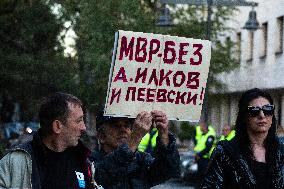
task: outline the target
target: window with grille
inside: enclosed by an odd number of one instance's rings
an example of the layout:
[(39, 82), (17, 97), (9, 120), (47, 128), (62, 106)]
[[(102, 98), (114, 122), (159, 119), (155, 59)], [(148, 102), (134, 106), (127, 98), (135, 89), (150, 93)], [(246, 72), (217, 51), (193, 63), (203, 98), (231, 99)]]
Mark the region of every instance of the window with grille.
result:
[(284, 16), (280, 16), (282, 17), (278, 17), (277, 20), (277, 26), (276, 41), (275, 39), (276, 45), (276, 53), (282, 53), (283, 51), (283, 34), (284, 36), (283, 29), (284, 26), (282, 25), (284, 24), (283, 19), (284, 21)]
[(253, 54), (254, 42), (254, 32), (248, 32), (247, 50), (246, 51), (247, 57), (246, 55), (247, 59), (246, 57), (247, 62), (251, 62), (253, 58)]
[(267, 54), (268, 38), (268, 24), (267, 22), (262, 24), (261, 33), (262, 36), (260, 37), (262, 37), (260, 46), (260, 58), (265, 58)]
[(238, 32), (236, 38), (236, 49), (237, 47), (236, 52), (237, 59), (240, 63), (241, 59), (241, 38), (242, 40), (241, 36), (241, 32)]

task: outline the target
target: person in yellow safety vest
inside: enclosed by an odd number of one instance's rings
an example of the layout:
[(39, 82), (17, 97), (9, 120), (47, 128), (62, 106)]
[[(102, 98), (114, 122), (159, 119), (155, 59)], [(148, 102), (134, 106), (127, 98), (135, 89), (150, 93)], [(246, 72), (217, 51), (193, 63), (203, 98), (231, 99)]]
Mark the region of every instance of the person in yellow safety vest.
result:
[(213, 148), (214, 141), (216, 136), (216, 133), (213, 127), (212, 126), (208, 126), (204, 121), (202, 121), (198, 124), (200, 125), (196, 127), (196, 134), (195, 138), (196, 142), (194, 149), (195, 154), (195, 158), (198, 165), (198, 178), (201, 180), (206, 172), (209, 161), (211, 149)]
[[(227, 124), (225, 124), (222, 130), (222, 134), (219, 140), (220, 141), (224, 140), (228, 140), (229, 141), (233, 139), (235, 135), (235, 130), (234, 130)], [(217, 145), (217, 141), (215, 141), (213, 145), (213, 149), (212, 147), (210, 151), (210, 157), (212, 153)]]
[[(202, 135), (203, 134), (201, 130), (201, 126), (199, 125), (197, 125), (195, 131), (194, 145), (196, 145), (197, 142)], [(215, 130), (210, 124), (208, 127), (209, 131), (215, 132)]]
[(227, 124), (225, 125), (224, 126), (222, 130), (222, 134), (220, 140), (220, 141), (224, 140), (228, 140), (228, 141), (232, 140), (235, 136), (235, 130), (234, 130)]
[[(199, 139), (202, 135), (202, 133), (200, 125), (197, 125), (196, 128), (195, 133), (196, 131), (194, 141), (195, 147), (196, 145), (196, 144)], [(210, 157), (216, 145), (215, 146), (216, 140), (214, 140), (213, 146), (210, 150), (209, 153), (209, 157)], [(209, 131), (214, 132), (215, 132), (215, 130), (210, 124), (208, 127)]]
[(156, 146), (156, 139), (158, 135), (158, 131), (157, 128), (153, 128), (152, 130), (143, 137), (138, 146), (138, 151), (145, 152), (152, 154)]

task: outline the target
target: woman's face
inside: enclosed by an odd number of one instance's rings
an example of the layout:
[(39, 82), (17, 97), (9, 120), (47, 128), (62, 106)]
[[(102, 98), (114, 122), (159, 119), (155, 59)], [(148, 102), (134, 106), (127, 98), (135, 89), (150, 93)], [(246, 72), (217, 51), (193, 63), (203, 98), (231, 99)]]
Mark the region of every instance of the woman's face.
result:
[(260, 109), (256, 107), (258, 107), (263, 108), (264, 106), (265, 111), (264, 113), (263, 109), (258, 112), (260, 113), (256, 113), (252, 114), (248, 113), (247, 121), (248, 123), (248, 132), (257, 134), (258, 133), (268, 133), (268, 131), (270, 128), (272, 123), (272, 119), (273, 113), (272, 113), (268, 111), (267, 113), (267, 108), (269, 111), (269, 107), (270, 103), (269, 102), (266, 98), (260, 97), (253, 100), (249, 103), (250, 108), (254, 109), (255, 110)]

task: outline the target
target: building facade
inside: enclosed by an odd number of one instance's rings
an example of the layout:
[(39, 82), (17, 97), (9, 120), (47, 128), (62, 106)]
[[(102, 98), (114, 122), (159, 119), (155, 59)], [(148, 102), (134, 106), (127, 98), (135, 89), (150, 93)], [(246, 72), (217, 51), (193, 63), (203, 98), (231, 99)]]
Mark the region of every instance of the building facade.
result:
[(238, 53), (235, 54), (239, 60), (239, 67), (231, 72), (222, 74), (218, 78), (225, 84), (226, 88), (223, 90), (216, 89), (213, 99), (209, 105), (209, 121), (215, 126), (219, 135), (224, 124), (234, 125), (235, 123), (237, 111), (237, 104), (241, 94), (245, 91), (252, 88), (260, 88), (266, 90), (272, 94), (276, 108), (275, 111), (278, 123), (282, 128), (284, 125), (284, 64), (283, 43), (284, 31), (283, 33), (284, 22), (284, 0), (272, 0), (268, 1), (264, 0), (253, 0), (259, 4), (254, 9), (257, 13), (257, 18), (260, 25), (260, 28), (254, 32), (250, 32), (242, 28), (247, 20), (252, 7), (240, 7), (233, 17), (228, 26), (235, 28), (235, 32), (229, 34), (229, 37), (237, 43)]

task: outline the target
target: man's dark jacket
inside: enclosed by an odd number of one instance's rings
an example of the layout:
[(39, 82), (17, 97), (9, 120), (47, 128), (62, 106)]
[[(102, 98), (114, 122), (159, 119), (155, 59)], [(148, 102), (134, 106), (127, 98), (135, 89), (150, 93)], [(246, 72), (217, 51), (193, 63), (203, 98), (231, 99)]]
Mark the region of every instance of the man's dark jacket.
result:
[[(44, 153), (45, 155), (44, 145), (39, 134), (40, 133), (35, 133), (33, 137), (33, 140), (15, 147), (16, 148), (11, 150), (14, 151), (24, 151), (24, 152), (29, 154), (32, 160), (32, 168), (31, 181), (32, 189), (40, 189), (41, 187), (39, 164), (44, 164)], [(89, 171), (89, 167), (87, 163), (87, 158), (90, 153), (90, 152), (87, 148), (83, 146), (83, 145), (79, 140), (79, 144), (75, 147), (71, 147), (77, 149), (81, 152), (77, 154), (83, 170), (85, 170), (84, 172), (88, 173)], [(89, 177), (87, 179), (86, 177), (87, 184), (85, 185), (89, 186), (90, 182), (90, 175), (85, 175)]]
[(148, 189), (153, 186), (161, 183), (167, 180), (172, 177), (178, 177), (180, 172), (179, 164), (180, 160), (178, 152), (175, 143), (175, 138), (171, 133), (169, 136), (170, 142), (167, 147), (162, 144), (159, 137), (157, 137), (157, 147), (155, 151), (153, 156), (148, 153), (141, 152), (137, 151), (133, 153), (126, 144), (119, 146), (119, 148), (108, 154), (107, 154), (101, 150), (97, 149), (93, 152), (91, 159), (95, 164), (96, 169), (95, 173), (95, 179), (97, 183), (101, 185), (106, 189)]
[[(202, 188), (205, 189), (252, 189), (256, 189), (256, 180), (249, 166), (247, 159), (240, 152), (238, 139), (234, 139), (230, 141), (223, 141), (219, 142), (215, 150), (212, 155), (207, 173), (203, 181)], [(270, 167), (272, 182), (271, 189), (284, 189), (284, 150), (283, 145), (278, 145), (276, 164)]]

